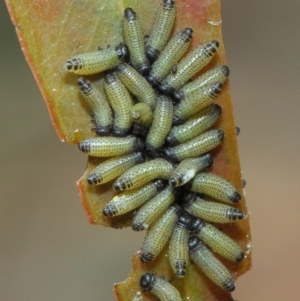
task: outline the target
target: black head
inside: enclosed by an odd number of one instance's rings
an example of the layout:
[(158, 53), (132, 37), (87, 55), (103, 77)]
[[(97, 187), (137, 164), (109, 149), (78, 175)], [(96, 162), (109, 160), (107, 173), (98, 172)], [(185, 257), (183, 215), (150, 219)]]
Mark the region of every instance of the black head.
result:
[(190, 252), (194, 252), (198, 250), (197, 249), (201, 247), (202, 244), (199, 238), (194, 236), (192, 236), (191, 238), (190, 236), (188, 243), (188, 247)]
[(119, 58), (123, 60), (127, 61), (129, 60), (129, 56), (130, 56), (129, 50), (126, 44), (122, 42), (123, 43), (118, 44), (115, 49), (117, 53)]
[(196, 194), (194, 192), (188, 191), (182, 196), (182, 197), (180, 201), (181, 204), (185, 207), (191, 205), (196, 199)]
[(140, 281), (140, 285), (143, 289), (145, 291), (150, 291), (153, 287), (155, 284), (156, 280), (156, 276), (152, 273), (153, 274), (147, 273), (145, 273), (145, 274), (141, 276)]

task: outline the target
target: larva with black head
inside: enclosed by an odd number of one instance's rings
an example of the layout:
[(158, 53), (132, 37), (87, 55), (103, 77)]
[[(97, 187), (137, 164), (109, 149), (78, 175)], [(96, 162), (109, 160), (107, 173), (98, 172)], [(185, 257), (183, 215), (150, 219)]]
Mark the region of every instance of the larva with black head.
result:
[(174, 147), (164, 148), (164, 157), (172, 162), (178, 162), (188, 158), (194, 158), (199, 156), (205, 153), (210, 151), (218, 146), (222, 141), (224, 137), (224, 132), (221, 130), (214, 129), (216, 130), (211, 130), (204, 133), (193, 139)]
[(129, 154), (136, 152), (143, 151), (144, 147), (144, 143), (140, 138), (133, 136), (128, 136), (123, 138), (115, 137), (99, 137), (91, 138), (81, 141), (78, 145), (78, 147), (81, 151), (90, 156), (99, 157), (111, 157), (124, 155)]
[(151, 71), (147, 77), (147, 79), (153, 86), (157, 87), (161, 82), (171, 71), (173, 67), (181, 58), (187, 50), (190, 44), (192, 37), (193, 30), (190, 28), (185, 28), (184, 30), (178, 33), (172, 38), (170, 40), (165, 47), (158, 58), (151, 67)]
[(158, 88), (160, 92), (164, 94), (171, 95), (182, 87), (196, 74), (210, 62), (216, 52), (219, 46), (219, 42), (214, 40), (198, 46), (193, 50), (186, 55), (177, 65), (175, 74), (171, 74), (164, 80)]
[(171, 146), (175, 146), (188, 141), (194, 138), (202, 133), (211, 127), (219, 118), (222, 112), (222, 110), (220, 106), (216, 104), (212, 104), (198, 112), (198, 114), (193, 115), (190, 120), (186, 121), (184, 124), (172, 127), (171, 130), (166, 138), (166, 142)]
[(86, 102), (92, 110), (93, 114), (93, 119), (96, 125), (96, 132), (98, 135), (105, 136), (110, 135), (112, 128), (113, 124), (113, 120), (112, 111), (109, 105), (105, 95), (102, 91), (98, 89), (89, 81), (81, 77), (78, 80), (78, 84), (80, 88), (82, 94)]
[(145, 48), (145, 52), (147, 56), (150, 61), (156, 61), (167, 42), (171, 32), (174, 25), (176, 14), (176, 6), (174, 0), (163, 0), (159, 7), (150, 33), (147, 39)]
[(190, 214), (194, 216), (204, 220), (208, 222), (218, 223), (223, 224), (232, 223), (238, 220), (246, 219), (246, 214), (242, 211), (228, 205), (227, 205), (205, 200), (196, 195), (191, 192), (189, 192), (181, 199), (181, 203), (186, 211)]
[(156, 159), (152, 160), (136, 165), (129, 169), (120, 176), (115, 182), (113, 186), (116, 191), (130, 190), (133, 189), (138, 188), (151, 181), (155, 179), (168, 179), (173, 171), (173, 165), (167, 161), (161, 158)]
[(115, 48), (111, 47), (88, 53), (80, 54), (71, 58), (66, 63), (66, 69), (70, 72), (81, 75), (89, 75), (98, 73), (107, 70), (111, 69), (123, 61), (128, 59), (129, 52), (127, 46), (123, 43), (119, 43)]
[(175, 200), (176, 191), (173, 187), (167, 186), (167, 187), (141, 207), (136, 214), (133, 219), (132, 224), (132, 229), (136, 231), (141, 231), (149, 228), (170, 206)]
[(116, 66), (117, 75), (129, 91), (138, 98), (138, 101), (144, 103), (148, 105), (153, 109), (155, 105), (156, 101), (156, 94), (154, 90), (146, 79), (132, 67), (125, 63)]
[(208, 278), (217, 285), (222, 288), (230, 292), (232, 292), (235, 288), (234, 281), (229, 271), (209, 250), (200, 240), (198, 237), (191, 237), (188, 243), (190, 256), (193, 261)]
[(117, 77), (114, 73), (109, 73), (105, 75), (104, 85), (107, 96), (112, 107), (114, 112), (114, 117), (113, 134), (118, 137), (122, 137), (126, 136), (130, 129), (132, 125), (131, 111), (130, 111), (133, 104), (132, 98), (127, 90), (120, 80)]
[(169, 256), (170, 264), (174, 272), (177, 276), (181, 278), (185, 275), (188, 263), (189, 256), (188, 251), (189, 228), (192, 221), (192, 217), (187, 214), (181, 214), (175, 226), (170, 239), (169, 252)]
[(153, 112), (150, 107), (150, 106), (144, 103), (138, 103), (131, 107), (131, 116), (133, 120), (134, 125), (132, 130), (133, 134), (145, 136), (147, 134), (150, 127), (152, 123), (153, 117)]
[(146, 237), (145, 237), (141, 251), (141, 257), (140, 259), (142, 263), (147, 263), (154, 260), (160, 253), (168, 241), (171, 235), (175, 225), (182, 210), (180, 206), (175, 204), (170, 206), (168, 210), (154, 223), (147, 233)]
[(171, 99), (165, 96), (161, 95), (157, 99), (156, 105), (154, 110), (152, 123), (150, 127), (149, 131), (147, 135), (145, 144), (147, 152), (154, 156), (158, 156), (160, 153), (163, 144), (170, 130), (172, 125), (173, 111), (173, 105)]
[(127, 191), (114, 197), (112, 200), (107, 203), (103, 210), (104, 216), (111, 216), (109, 217), (121, 215), (131, 211), (139, 207), (152, 198), (164, 188), (165, 184), (160, 180), (155, 181), (155, 182), (147, 184), (140, 188), (134, 189), (136, 190)]
[(178, 125), (183, 123), (189, 118), (201, 110), (209, 105), (218, 97), (221, 92), (222, 88), (222, 84), (217, 82), (217, 83), (210, 84), (204, 88), (198, 93), (193, 94), (183, 100), (175, 106), (174, 111), (173, 124)]
[(190, 158), (186, 159), (179, 163), (179, 164), (171, 175), (169, 179), (169, 185), (170, 185), (174, 187), (178, 187), (183, 185), (190, 181), (198, 172), (202, 171), (213, 164), (213, 159), (211, 155), (209, 154), (205, 154), (205, 155), (195, 158)]
[(119, 157), (114, 157), (109, 159), (105, 161), (99, 165), (94, 169), (92, 171), (87, 178), (87, 182), (92, 185), (98, 185), (106, 183), (116, 178), (122, 174), (127, 170), (137, 164), (139, 164), (145, 161), (144, 155), (140, 152), (135, 152), (135, 153)]
[(230, 73), (228, 66), (224, 65), (222, 65), (209, 70), (200, 76), (196, 79), (188, 83), (176, 92), (175, 92), (173, 96), (176, 100), (178, 102), (184, 100), (187, 95), (188, 98), (190, 94), (198, 93), (199, 92), (208, 85), (211, 84), (218, 82), (222, 84), (224, 84), (228, 77)]
[(197, 235), (198, 238), (213, 250), (220, 255), (225, 258), (229, 260), (238, 262), (244, 260), (244, 253), (240, 246), (227, 235), (211, 224), (207, 223), (200, 219), (195, 218), (191, 224), (190, 229), (193, 235)]
[(130, 55), (130, 61), (133, 66), (139, 73), (143, 74), (147, 74), (150, 69), (150, 64), (148, 59), (145, 53), (144, 36), (143, 36), (141, 24), (139, 18), (132, 8), (126, 8), (124, 12), (123, 25), (123, 32), (124, 40), (127, 45), (129, 49)]
[(196, 175), (191, 184), (189, 188), (193, 191), (198, 193), (202, 193), (210, 196), (220, 201), (231, 204), (239, 202), (241, 200), (241, 196), (234, 186), (222, 177), (211, 173), (202, 172)]
[(176, 288), (169, 283), (170, 282), (165, 281), (163, 277), (159, 278), (153, 273), (152, 274), (148, 273), (146, 273), (141, 276), (140, 281), (140, 285), (144, 292), (145, 291), (149, 291), (155, 295), (160, 301), (182, 301), (180, 294)]

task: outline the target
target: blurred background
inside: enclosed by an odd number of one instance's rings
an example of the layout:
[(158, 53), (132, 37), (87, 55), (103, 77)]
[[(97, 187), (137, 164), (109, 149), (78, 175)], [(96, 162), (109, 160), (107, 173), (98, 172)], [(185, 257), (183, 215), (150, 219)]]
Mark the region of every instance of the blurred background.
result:
[[(127, 229), (120, 231), (89, 225), (81, 205), (75, 183), (85, 169), (86, 159), (74, 146), (61, 143), (52, 127), (45, 104), (25, 60), (3, 1), (0, 1), (0, 115), (1, 154), (0, 164), (0, 300), (11, 301), (115, 300), (112, 291), (113, 283), (125, 280), (131, 268), (130, 258), (141, 246), (143, 234), (139, 235)], [(254, 301), (278, 299), (287, 301), (298, 300), (300, 261), (298, 252), (300, 247), (299, 188), (300, 119), (299, 50), (300, 46), (299, 1), (276, 1), (271, 0), (233, 1), (222, 1), (223, 36), (231, 72), (230, 81), (235, 111), (236, 124), (242, 128), (238, 140), (243, 176), (247, 180), (246, 197), (251, 216), (253, 243), (253, 269), (238, 280), (234, 298), (240, 301)]]

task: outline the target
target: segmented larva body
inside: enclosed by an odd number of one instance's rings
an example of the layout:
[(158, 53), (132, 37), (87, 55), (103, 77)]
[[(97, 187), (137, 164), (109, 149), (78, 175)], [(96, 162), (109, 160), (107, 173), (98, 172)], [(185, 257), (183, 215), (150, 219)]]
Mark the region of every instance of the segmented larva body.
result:
[(173, 96), (178, 102), (185, 99), (185, 97), (188, 97), (192, 94), (199, 93), (204, 88), (208, 85), (211, 84), (218, 82), (222, 84), (226, 81), (228, 77), (230, 72), (228, 66), (224, 65), (220, 66), (218, 66), (206, 72), (193, 81), (190, 82), (185, 85), (180, 89), (176, 92), (175, 92)]
[(131, 116), (133, 120), (134, 124), (132, 130), (133, 134), (145, 136), (147, 133), (152, 123), (153, 117), (153, 113), (149, 105), (148, 105), (144, 103), (138, 103), (131, 107)]
[(230, 273), (226, 267), (217, 259), (200, 240), (199, 238), (195, 237), (191, 237), (189, 240), (189, 251), (191, 258), (193, 261), (209, 279), (217, 285), (222, 288), (230, 292), (232, 292), (235, 288), (234, 281)]
[(157, 59), (152, 66), (151, 70), (147, 78), (148, 81), (155, 86), (158, 86), (161, 82), (170, 72), (174, 66), (177, 63), (187, 50), (190, 44), (192, 37), (193, 30), (190, 28), (186, 28), (177, 34), (172, 38), (170, 40)]
[(137, 164), (139, 164), (145, 161), (144, 155), (140, 152), (135, 153), (119, 157), (114, 157), (105, 161), (99, 165), (91, 172), (87, 178), (87, 181), (89, 184), (98, 185), (106, 183), (116, 178), (122, 174), (127, 170)]
[(130, 8), (126, 8), (124, 12), (123, 25), (123, 34), (125, 42), (129, 48), (130, 56), (130, 60), (135, 69), (140, 73), (143, 74), (149, 73), (150, 65), (145, 53), (144, 38), (140, 21), (136, 13)]
[(198, 172), (202, 171), (208, 167), (212, 165), (213, 161), (211, 154), (207, 154), (196, 158), (189, 158), (184, 160), (176, 167), (174, 171), (171, 175), (169, 179), (169, 185), (176, 187), (181, 186), (185, 184), (191, 180)]
[(174, 0), (163, 0), (158, 9), (155, 20), (148, 38), (146, 42), (145, 51), (147, 56), (150, 61), (156, 61), (160, 54), (167, 42), (173, 27), (175, 21), (176, 13), (176, 8)]
[(128, 190), (138, 188), (151, 181), (158, 178), (163, 179), (168, 179), (173, 170), (173, 165), (166, 160), (159, 158), (136, 165), (128, 170), (124, 173), (115, 181), (114, 185), (114, 189), (118, 191)]
[(136, 231), (141, 231), (149, 228), (170, 206), (175, 200), (175, 195), (176, 191), (173, 187), (167, 186), (166, 188), (145, 204), (140, 208), (135, 216), (134, 216), (132, 224), (132, 229)]
[(165, 94), (172, 94), (179, 89), (185, 84), (197, 73), (209, 63), (216, 52), (219, 45), (218, 41), (213, 41), (209, 42), (196, 47), (196, 48), (185, 56), (178, 64), (176, 68), (176, 72), (174, 74), (170, 74), (161, 84), (159, 87), (159, 91)]
[(124, 62), (116, 67), (117, 74), (122, 82), (130, 92), (138, 98), (138, 101), (144, 103), (148, 105), (153, 109), (155, 105), (156, 101), (156, 94), (154, 90), (146, 79), (132, 67)]
[(189, 158), (197, 157), (205, 153), (210, 151), (218, 146), (222, 141), (224, 137), (224, 132), (221, 130), (210, 130), (187, 142), (174, 147), (164, 148), (164, 157), (173, 162), (177, 162)]
[(80, 87), (81, 92), (86, 102), (92, 110), (93, 114), (93, 119), (96, 125), (96, 133), (103, 136), (110, 135), (112, 129), (113, 121), (112, 111), (109, 105), (105, 95), (102, 91), (98, 89), (89, 81), (81, 77), (78, 80), (78, 84)]
[(185, 210), (190, 214), (194, 216), (209, 222), (218, 223), (222, 224), (231, 223), (245, 218), (246, 216), (244, 212), (228, 205), (218, 203), (204, 200), (197, 196), (192, 196), (189, 200), (189, 194), (183, 200), (183, 205)]
[(223, 202), (231, 204), (239, 202), (241, 200), (241, 196), (239, 192), (235, 188), (233, 185), (223, 178), (217, 175), (210, 173), (206, 173), (202, 172), (197, 175), (196, 176), (191, 183), (190, 189), (195, 192), (199, 193), (203, 193)]
[(83, 152), (91, 156), (98, 157), (108, 157), (119, 156), (129, 154), (133, 152), (143, 151), (144, 147), (143, 141), (139, 138), (132, 136), (128, 136), (123, 138), (113, 137), (99, 137), (91, 138), (84, 140), (79, 143), (78, 148)]
[(146, 185), (141, 188), (126, 192), (123, 193), (114, 197), (111, 201), (107, 203), (103, 210), (103, 214), (106, 216), (117, 216), (131, 211), (139, 207), (152, 198), (166, 186), (160, 179), (154, 182)]
[(146, 263), (151, 261), (155, 259), (160, 253), (166, 244), (169, 239), (171, 235), (175, 225), (181, 212), (181, 208), (177, 205), (172, 205), (153, 225), (149, 230), (144, 240), (143, 245), (141, 251), (141, 262)]
[(145, 291), (150, 291), (161, 301), (182, 301), (182, 300), (179, 293), (176, 288), (162, 278), (159, 278), (154, 275), (154, 273), (150, 274), (151, 273), (146, 273), (141, 276), (140, 281), (140, 285), (143, 289)]
[(148, 133), (146, 137), (146, 141), (145, 145), (148, 152), (155, 156), (159, 153), (167, 135), (170, 130), (172, 125), (173, 109), (173, 105), (171, 99), (162, 95), (157, 98), (157, 102), (154, 111), (153, 116), (153, 120)]
[(218, 96), (221, 93), (222, 85), (221, 83), (213, 83), (202, 89), (199, 93), (191, 95), (188, 99), (187, 97), (174, 107), (174, 111), (173, 124), (176, 125), (184, 123), (187, 119), (212, 103)]
[(180, 216), (176, 224), (171, 236), (169, 248), (169, 256), (170, 264), (174, 272), (177, 276), (181, 278), (185, 275), (188, 263), (189, 256), (188, 251), (188, 246), (189, 232), (190, 224), (192, 220), (190, 216), (186, 214)]
[(118, 137), (122, 137), (126, 135), (129, 131), (132, 125), (131, 110), (132, 105), (133, 107), (133, 102), (131, 97), (127, 90), (120, 80), (112, 73), (108, 73), (105, 77), (104, 85), (106, 93), (108, 97), (114, 112), (114, 117), (113, 134)]
[(195, 235), (203, 242), (213, 250), (225, 258), (229, 260), (238, 262), (244, 260), (244, 253), (240, 246), (235, 242), (228, 236), (214, 226), (199, 219), (195, 219), (191, 226), (191, 232)]
[(211, 127), (219, 118), (222, 112), (222, 110), (220, 106), (216, 104), (212, 104), (203, 109), (182, 125), (174, 126), (171, 129), (171, 130), (166, 138), (166, 142), (171, 146), (175, 146), (188, 141), (196, 137)]
[(114, 48), (110, 47), (103, 49), (94, 52), (86, 53), (73, 57), (66, 62), (66, 67), (68, 71), (76, 74), (83, 75), (87, 75), (94, 74), (113, 68), (124, 60), (126, 60), (128, 56), (128, 48), (124, 43), (120, 43)]

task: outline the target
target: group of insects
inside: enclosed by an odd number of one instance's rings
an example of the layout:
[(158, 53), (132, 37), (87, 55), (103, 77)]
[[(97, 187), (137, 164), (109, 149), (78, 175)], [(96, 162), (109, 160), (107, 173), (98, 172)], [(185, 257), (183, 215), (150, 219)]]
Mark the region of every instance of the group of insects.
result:
[[(91, 172), (87, 179), (89, 184), (98, 186), (114, 180), (112, 187), (120, 193), (107, 203), (103, 211), (104, 216), (112, 217), (136, 210), (132, 223), (132, 229), (136, 231), (148, 230), (141, 251), (140, 261), (146, 264), (154, 260), (161, 252), (165, 245), (169, 242), (169, 262), (176, 276), (180, 278), (184, 277), (190, 258), (208, 278), (218, 286), (228, 291), (233, 291), (235, 287), (232, 276), (224, 264), (216, 258), (211, 250), (231, 261), (241, 261), (244, 257), (244, 253), (240, 246), (220, 230), (214, 223), (220, 224), (231, 223), (245, 218), (246, 214), (232, 206), (241, 200), (240, 194), (231, 183), (219, 176), (206, 171), (213, 163), (213, 157), (209, 152), (221, 144), (225, 134), (221, 129), (209, 129), (218, 119), (222, 112), (221, 107), (212, 101), (221, 93), (222, 87), (229, 75), (228, 66), (218, 66), (204, 73), (193, 81), (189, 80), (209, 63), (217, 51), (219, 43), (214, 40), (198, 46), (186, 54), (194, 31), (187, 27), (169, 39), (175, 21), (176, 7), (174, 0), (163, 0), (159, 7), (149, 36), (144, 37), (139, 18), (132, 8), (125, 8), (123, 20), (123, 40), (117, 46), (78, 55), (68, 60), (66, 64), (67, 71), (82, 75), (88, 75), (104, 72), (104, 89), (98, 89), (92, 82), (81, 76), (77, 81), (83, 97), (93, 113), (94, 129), (99, 137), (90, 138), (80, 142), (78, 146), (81, 151), (91, 156), (108, 158)], [(140, 277), (140, 285), (144, 291), (150, 291), (161, 300), (181, 300), (179, 292), (168, 282), (152, 273), (146, 273)], [(214, 198), (219, 202), (204, 200), (204, 195)]]

